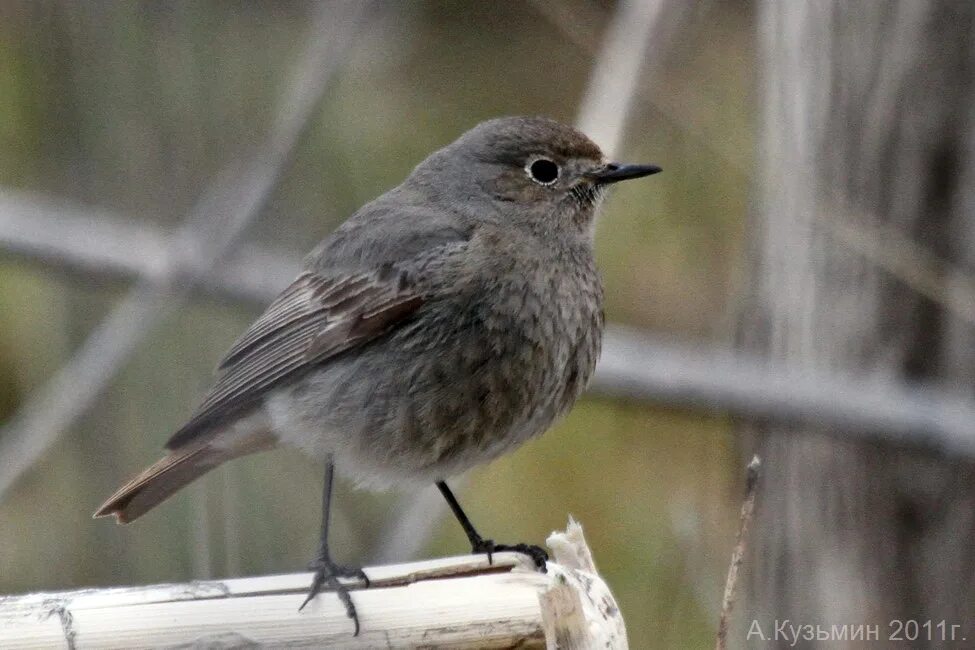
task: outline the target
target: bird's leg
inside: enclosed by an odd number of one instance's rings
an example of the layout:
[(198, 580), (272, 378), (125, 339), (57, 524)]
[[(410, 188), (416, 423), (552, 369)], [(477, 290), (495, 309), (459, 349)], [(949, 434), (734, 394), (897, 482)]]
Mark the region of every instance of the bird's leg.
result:
[(344, 605), (348, 616), (353, 620), (355, 626), (354, 637), (359, 634), (360, 627), (356, 609), (347, 588), (339, 582), (338, 577), (356, 577), (363, 581), (365, 586), (369, 587), (369, 580), (361, 568), (351, 568), (338, 565), (331, 559), (328, 543), (329, 522), (334, 470), (333, 462), (330, 458), (326, 461), (322, 502), (322, 517), (320, 546), (315, 560), (309, 565), (309, 569), (314, 570), (315, 574), (307, 596), (299, 610), (303, 609), (321, 590), (323, 586), (335, 592)]
[(485, 539), (478, 533), (461, 507), (459, 503), (445, 482), (440, 480), (436, 485), (445, 498), (453, 513), (461, 525), (471, 544), (473, 554), (486, 553), (490, 564), (494, 552), (511, 551), (521, 553), (530, 557), (536, 566), (542, 573), (546, 573), (547, 552), (539, 546), (524, 544), (496, 544), (492, 539)]

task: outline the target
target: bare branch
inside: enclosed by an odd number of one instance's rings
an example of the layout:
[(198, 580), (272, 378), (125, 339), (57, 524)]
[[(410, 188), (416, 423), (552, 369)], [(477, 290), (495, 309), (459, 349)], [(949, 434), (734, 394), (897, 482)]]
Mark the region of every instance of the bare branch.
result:
[(862, 378), (834, 371), (826, 372), (803, 369), (740, 352), (709, 350), (669, 343), (617, 326), (608, 331), (592, 390), (598, 393), (656, 402), (698, 411), (730, 413), (752, 419), (764, 419), (787, 423), (814, 423), (825, 428), (842, 430), (845, 435), (880, 440), (893, 445), (918, 447), (975, 459), (975, 404), (966, 394), (939, 387), (875, 378)]
[(761, 462), (759, 456), (755, 455), (747, 467), (746, 474), (746, 486), (745, 497), (741, 508), (737, 538), (727, 576), (723, 596), (716, 642), (716, 650), (726, 650), (727, 644), (728, 624), (733, 607), (736, 587), (747, 539), (748, 528), (753, 512)]
[(194, 289), (220, 298), (264, 307), (294, 278), (300, 268), (300, 258), (242, 243), (227, 251), (219, 265), (205, 278), (193, 280), (193, 268), (183, 265), (181, 256), (174, 256), (173, 236), (131, 217), (46, 196), (3, 188), (0, 192), (0, 248), (5, 252), (70, 273), (75, 273), (86, 279), (131, 280), (158, 283), (168, 277), (169, 284)]

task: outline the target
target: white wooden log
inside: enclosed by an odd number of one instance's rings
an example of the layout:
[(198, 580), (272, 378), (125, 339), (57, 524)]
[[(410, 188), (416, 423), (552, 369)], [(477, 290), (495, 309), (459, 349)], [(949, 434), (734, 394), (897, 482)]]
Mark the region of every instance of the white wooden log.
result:
[(546, 574), (538, 573), (524, 556), (511, 553), (497, 553), (491, 565), (485, 556), (464, 556), (365, 569), (371, 583), (368, 589), (354, 579), (346, 582), (359, 613), (361, 633), (353, 638), (353, 625), (335, 593), (322, 593), (303, 610), (298, 610), (312, 577), (306, 573), (188, 583), (44, 593), (0, 597), (0, 648), (7, 650), (35, 648), (193, 648), (280, 647), (391, 648), (588, 648), (590, 640), (599, 639), (601, 648), (626, 650), (626, 638), (621, 616), (605, 584), (590, 564), (579, 563), (577, 558), (590, 553), (572, 521), (568, 533), (553, 533), (553, 559)]
[(550, 580), (547, 589), (539, 595), (544, 634), (549, 648), (564, 650), (610, 649), (627, 648), (627, 637), (623, 620), (618, 607), (606, 583), (598, 576), (591, 552), (586, 543), (581, 526), (570, 517), (566, 532), (553, 532), (546, 541), (558, 563), (549, 563)]

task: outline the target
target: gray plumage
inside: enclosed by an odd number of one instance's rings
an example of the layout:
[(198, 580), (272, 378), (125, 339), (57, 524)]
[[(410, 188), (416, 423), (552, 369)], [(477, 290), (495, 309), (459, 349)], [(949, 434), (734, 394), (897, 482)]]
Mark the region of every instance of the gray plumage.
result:
[(610, 165), (593, 142), (572, 128), (544, 118), (504, 118), (483, 123), (423, 161), (402, 184), (361, 208), (307, 257), (303, 271), (232, 348), (220, 366), (217, 381), (196, 413), (168, 443), (171, 454), (122, 488), (97, 511), (127, 521), (143, 513), (183, 485), (226, 459), (282, 444), (295, 446), (333, 461), (339, 470), (362, 484), (377, 486), (434, 482), (493, 459), (541, 433), (570, 408), (590, 380), (599, 353), (603, 326), (602, 291), (593, 256), (593, 219), (606, 184), (655, 172), (658, 167)]

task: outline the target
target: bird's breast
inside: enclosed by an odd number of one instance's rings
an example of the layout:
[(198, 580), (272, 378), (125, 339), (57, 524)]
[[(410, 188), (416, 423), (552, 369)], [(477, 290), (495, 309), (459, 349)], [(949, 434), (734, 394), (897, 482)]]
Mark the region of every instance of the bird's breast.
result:
[(602, 291), (591, 257), (537, 256), (532, 260), (497, 257), (475, 277), (458, 282), (453, 291), (448, 287), (420, 309), (412, 322), (358, 355), (333, 364), (311, 380), (315, 384), (290, 397), (304, 401), (307, 426), (323, 432), (323, 447), (359, 477), (368, 476), (370, 481), (437, 480), (493, 459), (546, 430), (555, 419), (566, 412), (589, 382), (599, 353), (602, 329)]
[(480, 397), (485, 424), (494, 424), (499, 436), (517, 443), (540, 433), (569, 408), (589, 382), (600, 350), (603, 324), (601, 283), (589, 250), (565, 250), (538, 254), (529, 258), (523, 257), (495, 267), (496, 275), (486, 278), (479, 296), (472, 297), (470, 329), (462, 340), (475, 347), (477, 360), (463, 387)]

